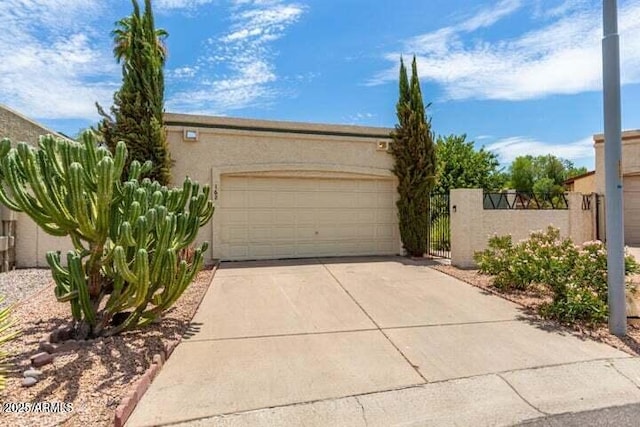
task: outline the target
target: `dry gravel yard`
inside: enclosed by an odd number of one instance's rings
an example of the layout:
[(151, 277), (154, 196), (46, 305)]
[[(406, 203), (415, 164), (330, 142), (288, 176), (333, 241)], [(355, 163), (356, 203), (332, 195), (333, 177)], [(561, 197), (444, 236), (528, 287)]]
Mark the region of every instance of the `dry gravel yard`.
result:
[[(463, 270), (450, 265), (438, 265), (433, 268), (484, 290), (513, 302), (523, 307), (527, 319), (542, 328), (571, 334), (583, 339), (590, 339), (603, 342), (635, 356), (640, 355), (640, 326), (631, 323), (628, 327), (628, 337), (620, 338), (610, 334), (606, 325), (595, 328), (591, 328), (580, 325), (563, 325), (558, 322), (544, 319), (537, 314), (538, 307), (544, 302), (549, 300), (550, 296), (540, 289), (534, 288), (530, 291), (499, 291), (491, 285), (491, 276), (482, 274), (475, 270)], [(631, 279), (634, 284), (640, 285), (640, 275), (636, 275)]]
[(188, 331), (189, 323), (210, 283), (214, 272), (212, 266), (201, 271), (173, 308), (166, 313), (161, 324), (154, 324), (142, 330), (84, 343), (78, 349), (57, 354), (53, 363), (39, 368), (43, 373), (41, 380), (34, 386), (27, 388), (21, 387), (22, 373), (29, 367), (29, 357), (37, 353), (39, 341), (45, 339), (52, 330), (70, 320), (69, 305), (55, 301), (49, 270), (18, 270), (0, 274), (0, 294), (6, 294), (8, 302), (18, 302), (12, 315), (19, 321), (23, 334), (6, 345), (6, 349), (11, 355), (8, 360), (14, 369), (9, 373), (6, 389), (0, 393), (0, 402), (55, 402), (72, 403), (73, 410), (66, 413), (31, 414), (1, 413), (0, 426), (112, 426), (115, 410), (125, 396), (134, 389), (137, 381), (150, 365), (153, 355), (160, 352), (164, 345), (180, 340), (183, 334)]

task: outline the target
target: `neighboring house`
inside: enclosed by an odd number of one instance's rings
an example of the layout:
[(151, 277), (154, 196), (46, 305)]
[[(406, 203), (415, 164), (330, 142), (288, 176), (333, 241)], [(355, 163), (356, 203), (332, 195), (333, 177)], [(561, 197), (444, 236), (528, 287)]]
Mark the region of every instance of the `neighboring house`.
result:
[[(622, 158), (621, 173), (623, 177), (624, 231), (626, 244), (640, 244), (640, 130), (623, 131), (622, 138)], [(604, 134), (594, 135), (596, 160), (596, 193), (605, 194), (605, 174), (604, 151)]]
[(583, 174), (577, 175), (573, 177), (566, 180), (564, 184), (566, 191), (571, 192), (578, 192), (584, 194), (590, 194), (596, 191), (596, 171), (590, 171)]
[(211, 185), (216, 210), (212, 221), (200, 230), (198, 239), (211, 241), (210, 258), (229, 260), (286, 258), (351, 255), (399, 255), (402, 251), (397, 222), (396, 205), (397, 195), (395, 178), (391, 171), (393, 160), (387, 149), (392, 129), (352, 126), (266, 121), (174, 114), (165, 114), (165, 122), (172, 159), (176, 162), (172, 170), (174, 186), (181, 183), (186, 176)]
[[(15, 261), (17, 267), (47, 267), (45, 253), (52, 250), (59, 250), (64, 253), (72, 248), (69, 238), (54, 237), (45, 233), (28, 217), (22, 213), (17, 213), (15, 229), (11, 231), (15, 236)], [(39, 135), (52, 134), (61, 138), (65, 137), (35, 122), (5, 106), (0, 104), (0, 139), (9, 138), (14, 144), (23, 141), (33, 145), (37, 144)]]

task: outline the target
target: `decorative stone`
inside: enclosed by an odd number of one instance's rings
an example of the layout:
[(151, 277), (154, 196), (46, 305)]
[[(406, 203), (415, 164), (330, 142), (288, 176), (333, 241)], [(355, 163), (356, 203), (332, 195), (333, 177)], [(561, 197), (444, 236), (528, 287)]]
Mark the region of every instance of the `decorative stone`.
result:
[(59, 353), (78, 350), (79, 345), (80, 347), (79, 342), (74, 339), (69, 339), (65, 341), (56, 346), (55, 351), (55, 353)]
[(39, 342), (39, 349), (44, 352), (51, 353), (55, 353), (56, 351), (56, 345), (44, 340)]
[(34, 385), (38, 382), (38, 379), (33, 377), (24, 377), (21, 383), (23, 387), (30, 387)]
[(60, 326), (51, 333), (49, 339), (49, 343), (56, 343), (64, 341), (70, 339), (73, 332), (73, 328), (66, 326)]
[(53, 355), (45, 352), (42, 352), (35, 355), (31, 356), (30, 361), (31, 359), (31, 364), (35, 367), (39, 367), (50, 363), (53, 361), (54, 357)]
[(23, 376), (26, 378), (30, 377), (38, 379), (41, 375), (42, 377), (42, 371), (35, 369), (31, 368), (23, 372)]

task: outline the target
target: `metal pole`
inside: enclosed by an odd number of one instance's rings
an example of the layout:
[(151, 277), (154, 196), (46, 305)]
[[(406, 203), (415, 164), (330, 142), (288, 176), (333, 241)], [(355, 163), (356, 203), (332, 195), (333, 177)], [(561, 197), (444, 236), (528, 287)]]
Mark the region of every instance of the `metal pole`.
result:
[(617, 0), (603, 0), (603, 83), (605, 150), (605, 186), (608, 284), (609, 318), (609, 331), (618, 336), (626, 336), (626, 312), (625, 289), (623, 208), (623, 198), (621, 152), (621, 112), (619, 40), (617, 20)]

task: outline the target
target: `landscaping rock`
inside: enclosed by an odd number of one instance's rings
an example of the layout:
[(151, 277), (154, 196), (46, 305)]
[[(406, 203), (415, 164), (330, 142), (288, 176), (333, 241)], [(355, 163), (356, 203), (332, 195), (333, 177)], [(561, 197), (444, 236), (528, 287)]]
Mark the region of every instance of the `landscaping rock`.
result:
[(26, 378), (28, 378), (29, 377), (38, 379), (41, 375), (42, 377), (42, 371), (35, 369), (31, 368), (23, 372), (23, 376)]
[(21, 383), (23, 387), (29, 387), (35, 385), (38, 381), (38, 379), (33, 377), (24, 377)]
[(55, 353), (57, 345), (53, 344), (49, 343), (51, 342), (45, 341), (44, 340), (39, 342), (39, 350), (49, 353)]
[(54, 357), (53, 355), (45, 352), (42, 352), (35, 355), (31, 356), (30, 361), (31, 359), (31, 364), (35, 367), (39, 367), (50, 363), (53, 361)]
[(70, 339), (74, 329), (69, 326), (60, 326), (51, 333), (49, 339), (49, 343), (56, 343), (64, 341)]
[(55, 353), (59, 353), (77, 350), (80, 345), (79, 342), (74, 339), (69, 339), (65, 341), (56, 346), (55, 351)]

